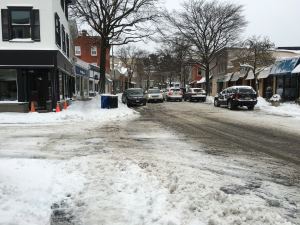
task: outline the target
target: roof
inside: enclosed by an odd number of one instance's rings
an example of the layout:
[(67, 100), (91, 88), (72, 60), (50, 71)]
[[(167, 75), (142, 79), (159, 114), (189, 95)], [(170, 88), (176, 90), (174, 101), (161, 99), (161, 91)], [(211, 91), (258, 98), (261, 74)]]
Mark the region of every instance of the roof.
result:
[(300, 56), (295, 56), (297, 57), (282, 58), (278, 58), (273, 66), (269, 76), (287, 75), (291, 74), (292, 72), (299, 63), (299, 60)]

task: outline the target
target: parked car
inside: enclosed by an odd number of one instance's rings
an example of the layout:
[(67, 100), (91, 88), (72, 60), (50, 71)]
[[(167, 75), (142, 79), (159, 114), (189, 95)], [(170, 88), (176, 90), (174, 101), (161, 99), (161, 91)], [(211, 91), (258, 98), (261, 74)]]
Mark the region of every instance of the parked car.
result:
[(172, 100), (176, 101), (177, 100), (182, 101), (182, 93), (180, 89), (181, 88), (170, 88), (168, 92), (166, 92), (166, 100), (168, 101)]
[(165, 101), (167, 99), (167, 95), (169, 92), (170, 88), (167, 88), (163, 90), (163, 97)]
[(163, 95), (160, 91), (160, 90), (155, 88), (153, 89), (149, 89), (146, 96), (147, 102), (163, 102), (164, 98), (163, 100)]
[(125, 91), (122, 95), (122, 103), (127, 104), (127, 106), (134, 105), (146, 105), (146, 97), (143, 92), (143, 89), (141, 88), (130, 88), (126, 90)]
[(255, 106), (257, 103), (257, 95), (254, 89), (250, 86), (233, 86), (223, 90), (223, 91), (217, 94), (214, 99), (214, 106), (218, 107), (221, 105), (227, 105), (227, 107), (231, 110), (236, 108), (239, 106), (247, 106), (248, 110), (253, 110)]
[(206, 91), (205, 93), (204, 89), (200, 88), (189, 88), (186, 93), (185, 93), (183, 97), (185, 102), (186, 101), (189, 100), (191, 102), (197, 100), (195, 101), (200, 101), (200, 99), (203, 103), (206, 99)]

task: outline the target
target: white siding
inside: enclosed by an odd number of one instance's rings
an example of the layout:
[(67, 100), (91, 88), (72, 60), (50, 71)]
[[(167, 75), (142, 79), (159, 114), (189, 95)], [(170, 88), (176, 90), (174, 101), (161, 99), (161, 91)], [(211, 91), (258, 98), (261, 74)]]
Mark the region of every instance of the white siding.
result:
[(0, 9), (7, 9), (7, 6), (33, 6), (33, 9), (39, 9), (40, 19), (40, 36), (41, 42), (26, 43), (2, 41), (2, 26), (0, 32), (0, 49), (5, 50), (5, 49), (14, 50), (59, 50), (55, 42), (55, 26), (54, 17), (55, 11), (60, 18), (60, 24), (64, 26), (66, 33), (70, 36), (69, 28), (68, 23), (65, 17), (65, 13), (62, 9), (59, 0), (26, 0), (26, 4), (24, 0), (0, 0)]

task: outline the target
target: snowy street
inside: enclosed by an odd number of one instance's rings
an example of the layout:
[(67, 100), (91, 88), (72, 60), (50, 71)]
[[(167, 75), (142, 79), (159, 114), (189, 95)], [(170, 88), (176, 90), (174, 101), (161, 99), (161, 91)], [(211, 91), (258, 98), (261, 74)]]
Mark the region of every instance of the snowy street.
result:
[[(226, 107), (216, 108), (209, 101), (205, 103), (167, 102), (155, 104), (148, 104), (144, 107), (128, 107), (120, 103), (117, 109), (101, 109), (100, 96), (89, 102), (76, 102), (60, 113), (49, 113), (45, 114), (31, 113), (24, 114), (2, 113), (0, 117), (0, 225), (44, 225), (48, 224), (55, 225), (131, 224), (164, 225), (271, 224), (300, 224), (300, 207), (299, 156), (299, 149), (295, 149), (296, 143), (278, 145), (277, 141), (286, 137), (289, 140), (299, 140), (300, 107), (295, 105), (286, 105), (277, 108), (268, 106), (266, 102), (261, 101), (253, 112), (242, 108), (231, 112)], [(282, 137), (274, 137), (274, 148), (266, 133), (265, 128), (270, 129), (270, 134), (282, 134)], [(223, 124), (220, 130), (233, 127), (236, 133), (230, 136), (231, 130), (224, 130), (224, 134), (216, 130), (217, 124)], [(257, 141), (252, 141), (255, 131), (257, 131)], [(279, 148), (286, 149), (286, 158), (282, 152)], [(264, 143), (268, 143), (270, 148), (264, 147)], [(237, 143), (233, 143), (234, 138), (236, 134)], [(238, 136), (239, 131), (245, 132)], [(246, 141), (247, 134), (250, 140)]]

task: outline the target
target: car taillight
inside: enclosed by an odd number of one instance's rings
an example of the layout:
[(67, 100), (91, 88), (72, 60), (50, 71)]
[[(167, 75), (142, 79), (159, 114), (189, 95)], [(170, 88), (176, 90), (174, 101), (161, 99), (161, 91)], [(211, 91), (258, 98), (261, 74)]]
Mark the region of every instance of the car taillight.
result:
[(236, 99), (238, 99), (238, 95), (236, 93), (235, 98)]
[(180, 95), (183, 95), (183, 93), (180, 93)]
[(172, 95), (172, 93), (168, 93), (168, 95)]
[(206, 95), (206, 93), (202, 93), (202, 95)]
[(196, 95), (196, 93), (191, 93), (191, 95)]

